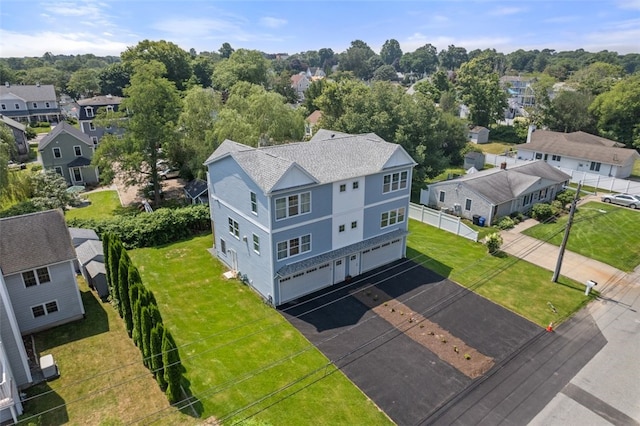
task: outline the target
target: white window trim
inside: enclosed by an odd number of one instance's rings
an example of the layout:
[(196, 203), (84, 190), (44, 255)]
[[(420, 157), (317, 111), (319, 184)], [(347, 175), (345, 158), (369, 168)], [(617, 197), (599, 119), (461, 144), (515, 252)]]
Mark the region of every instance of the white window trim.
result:
[(240, 238), (239, 223), (234, 219), (230, 217), (229, 216), (227, 225), (228, 225), (229, 234), (231, 235), (235, 238), (239, 240)]
[[(22, 271), (20, 274), (21, 280), (22, 278), (23, 285), (25, 288), (29, 288), (26, 284), (26, 283), (24, 279), (23, 273), (31, 271), (33, 273), (36, 280), (36, 284), (34, 286), (30, 286), (30, 287), (34, 287), (42, 285), (51, 283), (51, 275), (50, 271), (47, 266), (43, 266), (43, 267), (27, 270)], [(40, 269), (45, 269), (47, 270), (47, 274), (49, 277), (49, 281), (42, 283), (41, 284), (37, 271)]]
[(250, 192), (250, 196), (251, 210), (252, 214), (256, 215), (257, 217), (258, 213), (258, 209), (257, 194), (254, 192)]
[(95, 145), (99, 144), (98, 143), (98, 138), (95, 136), (91, 136), (92, 143)]
[(62, 167), (58, 166), (55, 166), (54, 169), (60, 176), (64, 176)]
[(96, 129), (96, 128), (95, 124), (91, 121), (90, 123), (89, 121), (89, 130), (91, 131), (95, 131)]
[[(383, 177), (382, 189), (382, 193), (385, 194), (403, 190), (408, 187), (408, 182), (409, 174), (407, 170), (403, 171), (400, 171), (392, 173), (385, 174)], [(385, 179), (389, 176), (389, 189), (385, 191), (384, 186), (385, 188)], [(397, 181), (398, 187), (393, 190), (394, 176), (397, 176), (398, 180)], [(406, 176), (403, 182), (402, 175)]]
[[(60, 147), (53, 147), (52, 151), (53, 153), (54, 158), (62, 158), (62, 153)], [(56, 155), (56, 153), (57, 151), (59, 155)]]
[(87, 117), (94, 117), (94, 111), (93, 107), (85, 107), (85, 112), (86, 110)]
[[(256, 254), (260, 254), (260, 238), (257, 234), (253, 233), (252, 236), (253, 249)], [(256, 250), (256, 246), (257, 244), (257, 248)]]
[[(380, 228), (382, 229), (402, 223), (404, 223), (406, 219), (406, 207), (400, 207), (395, 209), (394, 209), (381, 213)], [(393, 223), (391, 223), (391, 214), (395, 212), (395, 218)], [(383, 225), (383, 216), (387, 214), (386, 225)], [(402, 209), (402, 220), (398, 219), (400, 215), (399, 214)]]
[[(78, 157), (82, 156), (82, 150), (81, 146), (77, 145), (75, 146), (73, 146), (74, 153), (76, 157)], [(79, 150), (80, 154), (77, 153), (76, 148), (80, 149)]]
[[(81, 167), (72, 167), (71, 169), (70, 167), (70, 172), (71, 178), (73, 182), (82, 182), (84, 181)], [(81, 179), (76, 179), (75, 173), (76, 169), (78, 171), (80, 178)]]
[[(307, 234), (297, 237), (289, 238), (285, 240), (277, 242), (276, 245), (276, 260), (279, 261), (298, 256), (305, 253), (312, 251), (312, 241), (311, 234)], [(289, 243), (292, 240), (296, 240), (296, 238), (299, 242), (299, 252), (296, 254), (290, 254), (291, 247)], [(278, 245), (283, 243), (287, 244), (286, 245), (286, 256), (279, 258), (278, 255)], [(302, 238), (309, 236), (309, 249), (303, 251), (302, 248), (303, 244), (302, 243)]]
[[(55, 313), (60, 312), (60, 306), (57, 300), (58, 299), (54, 299), (49, 301), (30, 306), (31, 314), (34, 319), (47, 316)], [(34, 307), (42, 307), (44, 314), (45, 315), (35, 316), (35, 315), (33, 311)], [(48, 312), (46, 305), (51, 303), (55, 303), (56, 305), (57, 310), (53, 312)]]
[[(291, 217), (296, 217), (312, 213), (312, 200), (311, 191), (306, 191), (300, 193), (279, 197), (274, 199), (274, 216), (276, 221), (280, 221), (285, 220)], [(289, 213), (289, 198), (295, 196), (298, 200), (298, 213), (291, 215)], [(285, 216), (281, 218), (277, 218), (277, 210), (278, 212), (277, 204), (278, 200), (282, 200), (283, 198), (285, 201)], [(301, 199), (304, 194), (309, 194), (309, 204), (308, 211), (302, 213), (302, 206)]]

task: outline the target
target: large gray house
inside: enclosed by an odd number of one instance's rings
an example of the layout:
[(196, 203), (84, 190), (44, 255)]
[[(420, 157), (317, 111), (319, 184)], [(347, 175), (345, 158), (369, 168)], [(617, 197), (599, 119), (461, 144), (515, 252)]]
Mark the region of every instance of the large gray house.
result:
[(542, 161), (536, 161), (512, 166), (508, 170), (505, 163), (499, 168), (484, 170), (458, 178), (429, 185), (428, 189), (422, 190), (421, 203), (437, 209), (446, 210), (458, 216), (471, 220), (476, 216), (485, 218), (485, 223), (490, 224), (502, 217), (517, 212), (528, 212), (535, 203), (552, 201), (569, 181), (570, 176), (558, 169)]
[(94, 153), (94, 146), (89, 136), (81, 132), (77, 129), (66, 122), (62, 122), (55, 127), (51, 132), (40, 141), (38, 150), (41, 156), (43, 167), (46, 169), (52, 169), (64, 177), (69, 185), (89, 185), (98, 183), (99, 179), (97, 167), (91, 165), (91, 160)]
[(61, 112), (59, 105), (58, 106), (54, 85), (12, 85), (7, 82), (0, 87), (0, 113), (17, 121), (24, 122), (60, 122)]
[(97, 145), (102, 137), (107, 134), (120, 135), (125, 131), (121, 128), (111, 126), (105, 127), (100, 126), (95, 123), (95, 116), (103, 109), (108, 112), (117, 112), (121, 103), (123, 98), (116, 96), (109, 95), (101, 96), (103, 95), (90, 98), (83, 99), (76, 101), (79, 107), (78, 116), (81, 131), (89, 136), (93, 144)]

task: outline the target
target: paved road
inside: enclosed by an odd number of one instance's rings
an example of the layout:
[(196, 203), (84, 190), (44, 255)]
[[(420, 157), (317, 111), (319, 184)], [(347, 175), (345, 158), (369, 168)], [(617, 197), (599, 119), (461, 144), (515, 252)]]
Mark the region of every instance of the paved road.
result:
[[(428, 424), (587, 425), (640, 425), (640, 299), (640, 268), (630, 275), (614, 268), (567, 251), (561, 274), (581, 282), (591, 279), (598, 281), (601, 297), (551, 333), (544, 333), (531, 339), (528, 344), (491, 374), (477, 383), (421, 423)], [(505, 251), (552, 271), (555, 267), (558, 248), (521, 235), (518, 231), (532, 223), (525, 223), (514, 230), (502, 233)]]

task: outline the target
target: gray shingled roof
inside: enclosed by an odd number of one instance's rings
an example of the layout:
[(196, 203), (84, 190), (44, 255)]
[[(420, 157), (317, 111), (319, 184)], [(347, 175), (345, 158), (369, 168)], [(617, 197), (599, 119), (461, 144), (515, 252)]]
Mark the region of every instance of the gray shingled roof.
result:
[(494, 204), (500, 204), (514, 199), (527, 192), (531, 186), (542, 180), (556, 184), (570, 180), (569, 175), (541, 160), (512, 166), (506, 170), (498, 168), (485, 170), (463, 176), (459, 178), (430, 185), (432, 189), (437, 189), (438, 184), (444, 184), (459, 183), (467, 186)]
[(42, 150), (52, 141), (59, 135), (64, 132), (74, 137), (89, 146), (93, 147), (93, 143), (90, 137), (66, 122), (63, 121), (57, 125), (56, 125), (54, 129), (40, 141), (38, 149)]
[(98, 274), (101, 274), (106, 275), (106, 271), (104, 263), (96, 261), (90, 261), (85, 267), (88, 273), (91, 278), (95, 278)]
[(68, 228), (72, 241), (75, 246), (78, 241), (81, 243), (87, 240), (99, 240), (97, 233), (92, 229), (80, 228), (76, 228), (72, 227)]
[(0, 114), (0, 120), (9, 126), (17, 129), (22, 131), (26, 131), (26, 126), (21, 123), (14, 120), (4, 115)]
[(95, 96), (91, 98), (82, 99), (77, 101), (77, 104), (81, 106), (99, 106), (114, 105), (118, 105), (122, 102), (123, 98), (121, 97), (109, 95), (102, 95), (98, 96)]
[(102, 256), (104, 255), (102, 242), (95, 240), (87, 240), (74, 249), (77, 254), (77, 258), (80, 264), (84, 265), (93, 260), (98, 256)]
[(253, 148), (227, 140), (213, 153), (205, 163), (210, 164), (226, 156), (232, 156), (242, 169), (268, 194), (289, 169), (298, 167), (314, 181), (323, 184), (378, 173), (384, 169), (385, 165), (394, 154), (400, 152), (407, 156), (406, 165), (416, 165), (400, 145), (387, 142), (375, 134), (352, 135), (320, 129), (310, 141), (285, 144), (259, 148)]
[(11, 94), (23, 99), (28, 102), (41, 101), (56, 101), (57, 97), (56, 98), (55, 90), (53, 85), (11, 85), (8, 87), (3, 84), (0, 87), (0, 96)]
[(562, 156), (587, 160), (606, 164), (619, 165), (626, 164), (634, 159), (640, 159), (640, 154), (634, 149), (623, 148), (624, 145), (614, 141), (583, 132), (564, 133), (542, 130), (535, 130), (531, 136), (531, 142), (521, 145), (518, 149), (553, 154)]
[(74, 260), (76, 256), (66, 224), (61, 210), (51, 210), (42, 212), (0, 219), (0, 267), (4, 275), (7, 275), (64, 261)]

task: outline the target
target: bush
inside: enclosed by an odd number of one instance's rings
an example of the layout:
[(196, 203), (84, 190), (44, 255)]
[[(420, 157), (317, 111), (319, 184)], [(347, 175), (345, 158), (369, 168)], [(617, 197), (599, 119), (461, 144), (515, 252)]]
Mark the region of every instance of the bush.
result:
[(162, 245), (177, 241), (182, 240), (200, 232), (209, 231), (211, 226), (209, 207), (205, 205), (192, 205), (178, 209), (161, 208), (151, 213), (146, 213), (133, 216), (121, 216), (101, 220), (89, 219), (72, 219), (68, 221), (68, 226), (94, 229), (99, 236), (105, 233), (112, 233), (118, 236), (127, 249)]
[(497, 125), (491, 128), (490, 133), (490, 137), (492, 141), (499, 141), (518, 144), (526, 142), (526, 134), (524, 138), (520, 137), (517, 131), (513, 126), (501, 125)]
[(531, 214), (533, 218), (541, 222), (545, 222), (552, 218), (558, 213), (551, 204), (543, 203), (538, 203), (533, 206)]
[(507, 216), (503, 217), (498, 221), (496, 225), (499, 229), (503, 230), (512, 229), (515, 225), (515, 221), (510, 217)]
[(526, 216), (521, 212), (514, 212), (510, 214), (510, 218), (514, 221), (514, 224), (517, 224), (525, 220), (526, 218)]
[(575, 196), (575, 193), (567, 191), (563, 191), (563, 192), (558, 193), (556, 197), (556, 200), (560, 202), (562, 206), (562, 209), (566, 210), (568, 205), (572, 202)]
[(496, 254), (499, 250), (502, 244), (503, 244), (503, 240), (499, 233), (493, 233), (489, 235), (488, 235), (486, 239), (486, 245), (488, 249), (490, 254)]

